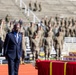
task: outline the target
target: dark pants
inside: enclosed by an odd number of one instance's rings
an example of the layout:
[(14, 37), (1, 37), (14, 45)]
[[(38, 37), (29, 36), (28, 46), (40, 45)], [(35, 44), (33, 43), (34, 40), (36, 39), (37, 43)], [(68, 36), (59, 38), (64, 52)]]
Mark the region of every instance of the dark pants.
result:
[(8, 59), (8, 71), (9, 75), (18, 75), (19, 66), (20, 60), (21, 59), (16, 59), (18, 58), (14, 59)]

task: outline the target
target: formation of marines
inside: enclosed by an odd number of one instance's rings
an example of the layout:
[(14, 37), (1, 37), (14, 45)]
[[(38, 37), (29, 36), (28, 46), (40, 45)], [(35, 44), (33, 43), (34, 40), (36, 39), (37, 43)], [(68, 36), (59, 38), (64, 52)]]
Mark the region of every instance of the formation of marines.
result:
[[(23, 36), (23, 41), (22, 45), (23, 51), (23, 58), (20, 60), (24, 61), (24, 59), (25, 55), (24, 55), (26, 51), (26, 42), (25, 37), (28, 36), (30, 40), (30, 44), (31, 50), (33, 56), (33, 60), (35, 60), (39, 58), (39, 56), (41, 48), (43, 48), (44, 54), (45, 59), (50, 59), (50, 55), (51, 55), (50, 53), (52, 49), (53, 46), (56, 52), (56, 59), (60, 59), (61, 53), (62, 49), (63, 51), (63, 46), (64, 38), (67, 37), (76, 37), (76, 22), (75, 18), (69, 17), (71, 18), (62, 18), (55, 16), (57, 17), (50, 17), (50, 19), (49, 19), (46, 17), (41, 20), (41, 22), (36, 24), (37, 23), (30, 22), (30, 24), (24, 24), (24, 26), (21, 20), (17, 21), (21, 24), (21, 33)], [(15, 22), (16, 21), (11, 21), (9, 20), (9, 16), (7, 15), (5, 20), (2, 20), (1, 18), (0, 23), (0, 36), (2, 41), (4, 41), (5, 38), (7, 33), (13, 30), (14, 29), (12, 29)]]

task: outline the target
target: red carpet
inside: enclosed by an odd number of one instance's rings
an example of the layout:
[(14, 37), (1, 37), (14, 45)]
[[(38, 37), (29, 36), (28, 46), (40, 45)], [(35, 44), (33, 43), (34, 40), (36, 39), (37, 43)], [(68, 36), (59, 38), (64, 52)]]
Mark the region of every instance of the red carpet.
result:
[[(38, 75), (37, 70), (36, 71), (35, 66), (34, 68), (32, 64), (26, 64), (24, 65), (20, 65), (19, 70), (19, 75)], [(0, 75), (8, 75), (8, 66), (6, 65), (0, 65)]]

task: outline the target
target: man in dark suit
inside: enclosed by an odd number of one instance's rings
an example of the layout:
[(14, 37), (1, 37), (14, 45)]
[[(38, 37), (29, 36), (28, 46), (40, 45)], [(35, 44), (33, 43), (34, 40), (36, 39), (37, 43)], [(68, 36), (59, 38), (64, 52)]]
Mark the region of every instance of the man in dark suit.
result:
[(18, 23), (16, 24), (15, 24), (13, 29), (12, 32), (8, 33), (6, 36), (4, 44), (4, 55), (8, 61), (8, 67), (9, 75), (18, 75), (19, 64), (20, 62), (20, 58), (22, 55), (22, 35), (20, 33), (20, 24)]

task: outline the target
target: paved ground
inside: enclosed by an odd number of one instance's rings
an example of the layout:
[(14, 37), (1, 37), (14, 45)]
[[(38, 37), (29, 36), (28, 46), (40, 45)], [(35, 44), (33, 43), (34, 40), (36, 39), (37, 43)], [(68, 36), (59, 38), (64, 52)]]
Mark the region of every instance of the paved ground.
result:
[[(26, 64), (24, 65), (20, 65), (19, 71), (19, 75), (38, 75), (38, 72), (32, 64)], [(8, 75), (8, 66), (6, 65), (0, 65), (0, 75)]]

